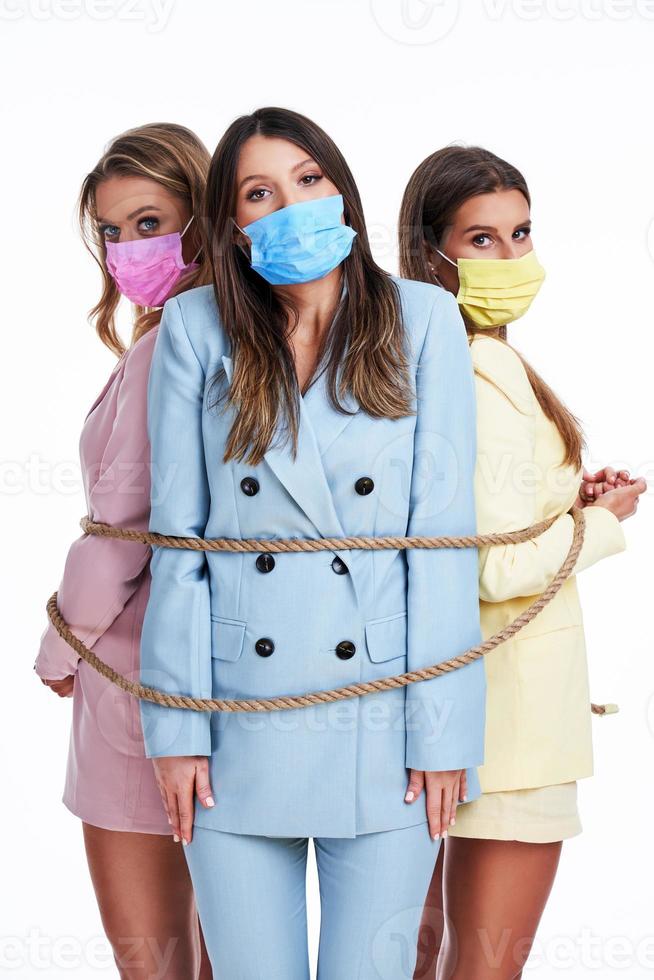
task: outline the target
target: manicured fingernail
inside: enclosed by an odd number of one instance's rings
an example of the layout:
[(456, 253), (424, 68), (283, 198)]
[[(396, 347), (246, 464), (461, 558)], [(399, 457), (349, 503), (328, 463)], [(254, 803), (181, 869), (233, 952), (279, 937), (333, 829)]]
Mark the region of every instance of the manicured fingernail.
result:
[(174, 842), (180, 842), (180, 838), (175, 834), (173, 835), (174, 839)]
[(456, 822), (455, 818), (451, 818), (450, 822), (450, 826), (454, 826)]
[(442, 834), (443, 838), (447, 837), (448, 835), (448, 831), (446, 830), (448, 829), (444, 830)]
[(464, 795), (462, 798), (462, 802), (466, 802), (468, 799), (467, 795)]
[(436, 832), (432, 835), (432, 839), (436, 839), (439, 838), (439, 834), (440, 833)]
[(412, 791), (408, 791), (405, 796), (405, 802), (412, 802), (414, 798), (414, 794)]
[(207, 806), (212, 807), (215, 805), (215, 801), (214, 801), (213, 797), (209, 796), (210, 797), (207, 797), (205, 803), (206, 801)]
[(182, 842), (184, 846), (188, 845), (189, 842), (184, 838), (182, 838)]

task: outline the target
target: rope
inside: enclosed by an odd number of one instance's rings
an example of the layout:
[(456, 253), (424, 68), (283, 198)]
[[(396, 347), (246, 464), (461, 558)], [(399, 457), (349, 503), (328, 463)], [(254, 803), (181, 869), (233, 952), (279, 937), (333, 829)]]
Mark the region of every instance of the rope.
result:
[(103, 523), (93, 522), (86, 516), (80, 520), (80, 525), (85, 532), (93, 535), (143, 543), (153, 546), (183, 549), (242, 553), (263, 552), (309, 552), (341, 550), (372, 550), (418, 548), (424, 549), (453, 548), (520, 543), (537, 537), (551, 526), (557, 516), (537, 523), (525, 529), (515, 531), (482, 535), (427, 537), (418, 536), (340, 537), (312, 539), (289, 538), (273, 539), (251, 539), (180, 537), (113, 527)]
[[(57, 608), (57, 591), (49, 599), (46, 607), (50, 620), (60, 636), (98, 673), (130, 695), (163, 706), (203, 711), (256, 713), (290, 709), (335, 702), (402, 687), (428, 680), (456, 670), (486, 655), (529, 623), (553, 598), (571, 573), (583, 544), (585, 521), (582, 508), (572, 507), (570, 512), (574, 522), (573, 539), (567, 556), (547, 589), (511, 623), (486, 641), (449, 660), (422, 669), (363, 683), (296, 696), (283, 696), (266, 699), (229, 700), (193, 697), (181, 694), (172, 694), (131, 681), (100, 659), (71, 631)], [(354, 549), (466, 547), (531, 540), (552, 524), (555, 517), (518, 531), (485, 535), (450, 537), (373, 537), (298, 539), (210, 539), (171, 537), (155, 533), (118, 528), (90, 521), (87, 515), (79, 522), (86, 533), (166, 547), (213, 551), (260, 552), (308, 551)], [(591, 704), (592, 713), (605, 714), (617, 711), (617, 706)]]

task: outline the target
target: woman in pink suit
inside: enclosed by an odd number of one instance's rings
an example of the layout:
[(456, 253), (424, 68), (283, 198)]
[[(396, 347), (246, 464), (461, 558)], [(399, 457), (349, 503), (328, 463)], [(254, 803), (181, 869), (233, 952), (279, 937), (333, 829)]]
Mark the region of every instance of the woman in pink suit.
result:
[[(150, 449), (147, 431), (147, 381), (163, 303), (171, 295), (208, 281), (203, 264), (195, 261), (201, 253), (199, 215), (210, 157), (202, 142), (183, 126), (156, 124), (131, 129), (114, 140), (83, 184), (78, 207), (84, 239), (101, 266), (104, 287), (101, 299), (91, 312), (99, 338), (121, 359), (86, 416), (79, 444), (87, 511), (93, 521), (148, 530), (150, 503)], [(167, 819), (151, 760), (145, 756), (138, 701), (110, 684), (76, 655), (50, 624), (44, 631), (34, 668), (42, 681), (61, 697), (73, 697), (73, 716), (63, 802), (82, 822), (87, 858), (103, 922), (122, 978), (140, 980), (153, 976), (207, 980), (212, 974), (199, 926), (187, 863)], [(141, 626), (150, 588), (150, 547), (83, 534), (70, 547), (58, 593), (59, 610), (78, 638), (121, 673), (138, 681)], [(125, 349), (115, 329), (114, 314), (122, 293), (136, 305), (132, 344)]]

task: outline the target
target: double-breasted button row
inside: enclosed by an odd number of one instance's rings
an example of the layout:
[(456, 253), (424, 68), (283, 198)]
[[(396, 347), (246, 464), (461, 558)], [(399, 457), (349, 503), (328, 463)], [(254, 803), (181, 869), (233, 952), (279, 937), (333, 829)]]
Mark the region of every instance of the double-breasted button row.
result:
[[(337, 656), (343, 660), (349, 660), (355, 655), (356, 649), (355, 645), (352, 641), (344, 640), (337, 644), (335, 651)], [(264, 637), (257, 640), (255, 644), (255, 649), (257, 654), (262, 657), (268, 657), (274, 652), (275, 646), (273, 641), (270, 638)]]
[[(355, 491), (360, 495), (369, 495), (374, 489), (374, 482), (371, 477), (366, 476), (358, 478), (354, 485)], [(243, 493), (248, 496), (254, 496), (259, 492), (260, 486), (258, 480), (253, 477), (245, 477), (240, 482), (240, 486)]]

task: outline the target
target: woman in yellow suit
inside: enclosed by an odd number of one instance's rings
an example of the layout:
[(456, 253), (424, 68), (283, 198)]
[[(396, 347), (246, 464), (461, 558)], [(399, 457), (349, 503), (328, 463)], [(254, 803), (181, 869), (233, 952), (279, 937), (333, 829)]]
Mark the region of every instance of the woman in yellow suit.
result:
[[(569, 552), (574, 521), (567, 512), (572, 505), (585, 506), (586, 534), (574, 573), (626, 548), (621, 521), (634, 513), (646, 482), (608, 468), (591, 476), (580, 465), (584, 439), (577, 420), (536, 372), (506, 340), (506, 324), (524, 315), (545, 277), (531, 242), (530, 195), (524, 178), (514, 167), (482, 148), (451, 146), (434, 153), (418, 167), (405, 190), (400, 219), (401, 276), (436, 283), (457, 296), (467, 329), (476, 378), (478, 450), (475, 484), (478, 532), (512, 531), (555, 516), (552, 526), (533, 541), (479, 549), (481, 624), (486, 639), (517, 617), (551, 581)], [(563, 840), (580, 833), (576, 780), (592, 774), (591, 716), (584, 632), (576, 580), (572, 574), (548, 606), (521, 631), (486, 657), (488, 690), (484, 765), (479, 768), (482, 796), (458, 810), (430, 889), (423, 925), (440, 916), (429, 910), (443, 908), (445, 924), (437, 970), (419, 956), (415, 977), (443, 980), (513, 980), (520, 977), (557, 870)], [(418, 780), (409, 785), (409, 800), (417, 800), (422, 790)]]

